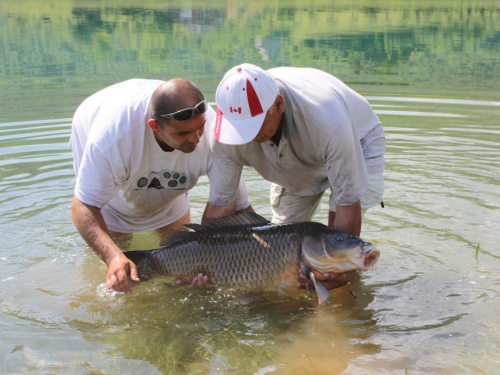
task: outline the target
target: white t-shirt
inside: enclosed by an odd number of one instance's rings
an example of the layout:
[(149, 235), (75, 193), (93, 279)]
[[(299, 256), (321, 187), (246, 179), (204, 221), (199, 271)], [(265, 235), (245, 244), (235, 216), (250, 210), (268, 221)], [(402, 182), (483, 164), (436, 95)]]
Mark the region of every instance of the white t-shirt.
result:
[(371, 108), (369, 103), (359, 94), (331, 75), (317, 69), (280, 67), (268, 71), (276, 80), (285, 104), (283, 133), (278, 147), (270, 140), (261, 144), (254, 142), (236, 146), (219, 143), (211, 133), (211, 148), (216, 155), (214, 164), (220, 177), (210, 187), (210, 202), (220, 206), (226, 206), (232, 202), (237, 181), (242, 166), (250, 166), (256, 169), (264, 178), (281, 186), (293, 193), (302, 196), (311, 196), (332, 188), (332, 205), (348, 206), (359, 200), (366, 190), (368, 181), (368, 173), (381, 173), (385, 168), (384, 156), (385, 148), (385, 138), (381, 122)]
[[(82, 103), (74, 115), (70, 143), (74, 156), (74, 167), (76, 175), (75, 195), (82, 202), (100, 208), (108, 228), (114, 231), (127, 233), (145, 231), (161, 228), (181, 218), (189, 208), (188, 191), (195, 186), (200, 176), (208, 173), (211, 181), (212, 154), (210, 150), (209, 136), (215, 113), (211, 107), (206, 113), (206, 130), (195, 150), (191, 153), (184, 153), (178, 150), (167, 152), (163, 151), (158, 144), (151, 129), (147, 124), (149, 117), (148, 108), (152, 94), (164, 82), (157, 80), (132, 79), (106, 88), (91, 96)], [(245, 186), (242, 182), (239, 186), (237, 205), (239, 209), (249, 206)]]

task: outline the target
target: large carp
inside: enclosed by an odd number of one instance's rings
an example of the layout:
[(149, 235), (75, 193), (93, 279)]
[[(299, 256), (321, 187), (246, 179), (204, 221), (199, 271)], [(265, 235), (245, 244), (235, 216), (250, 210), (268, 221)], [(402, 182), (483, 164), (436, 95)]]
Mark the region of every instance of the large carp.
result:
[(153, 250), (124, 252), (126, 256), (135, 263), (141, 276), (156, 274), (191, 280), (200, 273), (208, 276), (211, 283), (220, 285), (248, 287), (254, 289), (264, 289), (275, 288), (287, 283), (296, 282), (295, 276), (300, 269), (312, 279), (316, 288), (320, 304), (326, 304), (330, 299), (330, 294), (319, 280), (314, 280), (313, 270), (320, 273), (329, 272), (342, 272), (360, 269), (367, 270), (376, 263), (380, 254), (371, 243), (365, 242), (358, 237), (343, 233), (317, 222), (307, 222), (277, 225), (258, 215), (247, 211), (240, 211), (237, 215), (208, 220), (211, 226), (195, 224), (185, 224), (192, 231), (180, 231), (165, 236), (160, 243), (161, 248)]

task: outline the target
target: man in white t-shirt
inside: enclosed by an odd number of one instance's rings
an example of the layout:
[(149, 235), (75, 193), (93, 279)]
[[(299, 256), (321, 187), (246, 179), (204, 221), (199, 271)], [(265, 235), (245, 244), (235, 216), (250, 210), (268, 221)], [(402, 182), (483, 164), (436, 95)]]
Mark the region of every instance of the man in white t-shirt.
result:
[[(121, 251), (113, 240), (125, 234), (155, 230), (162, 232), (176, 229), (190, 222), (188, 191), (194, 187), (201, 175), (208, 174), (209, 180), (213, 181), (212, 158), (208, 135), (202, 136), (207, 128), (209, 132), (216, 114), (206, 101), (198, 87), (189, 80), (177, 78), (169, 81), (134, 79), (119, 83), (104, 89), (91, 96), (80, 105), (73, 118), (70, 146), (73, 152), (76, 183), (72, 210), (74, 223), (88, 244), (108, 266), (106, 286), (117, 291), (131, 292), (128, 275), (132, 281), (139, 281), (136, 267)], [(245, 185), (241, 182), (232, 204), (237, 209), (249, 208)], [(192, 282), (202, 282), (203, 277)]]
[[(234, 199), (238, 180), (243, 166), (251, 166), (266, 179), (272, 182), (271, 191), (271, 203), (274, 223), (287, 223), (311, 220), (319, 206), (322, 195), (327, 189), (331, 190), (328, 226), (359, 236), (361, 229), (362, 215), (367, 209), (382, 202), (385, 140), (382, 124), (366, 100), (335, 77), (320, 70), (305, 68), (280, 67), (266, 71), (252, 64), (242, 64), (229, 70), (219, 84), (216, 94), (218, 110), (211, 137), (211, 144), (216, 172), (219, 176), (210, 187), (210, 197), (203, 218), (231, 215), (234, 209), (230, 204)], [(326, 286), (331, 288), (343, 285), (353, 277), (352, 273), (316, 275), (319, 280), (327, 280)], [(302, 274), (299, 281), (308, 282)]]

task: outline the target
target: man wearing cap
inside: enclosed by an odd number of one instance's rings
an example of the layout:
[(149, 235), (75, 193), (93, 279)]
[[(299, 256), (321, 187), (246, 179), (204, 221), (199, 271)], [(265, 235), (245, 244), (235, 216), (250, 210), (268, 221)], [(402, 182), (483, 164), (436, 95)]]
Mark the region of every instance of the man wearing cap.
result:
[[(228, 71), (217, 88), (216, 97), (218, 109), (211, 137), (211, 146), (214, 153), (214, 160), (219, 176), (210, 187), (210, 197), (204, 214), (205, 218), (224, 216), (233, 213), (231, 205), (243, 166), (251, 166), (271, 183), (271, 203), (274, 223), (310, 221), (318, 209), (322, 195), (327, 189), (331, 189), (329, 204), (329, 226), (354, 235), (360, 235), (362, 218), (367, 209), (382, 202), (385, 141), (382, 124), (365, 99), (336, 78), (322, 71), (309, 68), (280, 67), (266, 71), (252, 64), (241, 64)], [(318, 279), (327, 281), (330, 288), (343, 285), (352, 278), (353, 273), (316, 275)]]
[[(125, 292), (131, 291), (128, 275), (134, 281), (139, 281), (136, 266), (122, 252), (114, 240), (132, 233), (157, 230), (161, 233), (175, 229), (190, 222), (188, 191), (195, 186), (200, 176), (208, 173), (209, 180), (213, 181), (212, 160), (208, 134), (203, 136), (206, 127), (209, 132), (216, 112), (208, 105), (199, 88), (189, 80), (178, 78), (168, 81), (134, 79), (119, 83), (104, 89), (86, 99), (78, 108), (73, 119), (70, 146), (73, 152), (76, 183), (72, 209), (73, 221), (87, 243), (108, 266), (106, 281), (107, 288)], [(236, 209), (249, 208), (245, 185), (238, 180), (238, 191), (232, 204)], [(200, 274), (192, 283), (203, 285), (208, 281)]]

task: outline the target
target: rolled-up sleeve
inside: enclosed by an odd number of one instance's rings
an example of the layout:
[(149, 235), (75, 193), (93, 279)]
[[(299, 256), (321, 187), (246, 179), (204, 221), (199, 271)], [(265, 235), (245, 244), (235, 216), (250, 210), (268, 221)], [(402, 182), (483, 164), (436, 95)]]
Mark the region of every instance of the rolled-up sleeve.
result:
[(236, 211), (238, 211), (247, 208), (250, 204), (248, 197), (247, 191), (246, 184), (244, 180), (243, 175), (241, 175), (237, 191), (236, 198)]
[[(224, 207), (234, 203), (240, 182), (242, 170), (242, 165), (234, 161), (228, 154), (225, 149), (225, 147), (233, 147), (231, 146), (223, 145), (214, 139), (213, 134), (211, 134), (212, 164), (208, 176), (210, 183), (210, 187), (209, 202), (215, 205)], [(245, 204), (244, 200), (240, 201), (243, 197), (239, 194), (237, 203)], [(245, 189), (240, 192), (246, 196), (246, 189), (244, 185), (239, 189)]]
[(360, 199), (367, 189), (368, 174), (360, 142), (358, 141), (355, 129), (351, 124), (351, 117), (347, 116), (344, 122), (331, 137), (326, 137), (324, 142), (327, 142), (325, 146), (326, 153), (325, 158), (325, 164), (329, 181), (332, 189), (332, 195), (333, 199), (330, 199), (330, 208), (334, 209), (335, 205), (344, 206), (348, 206), (353, 204)]

